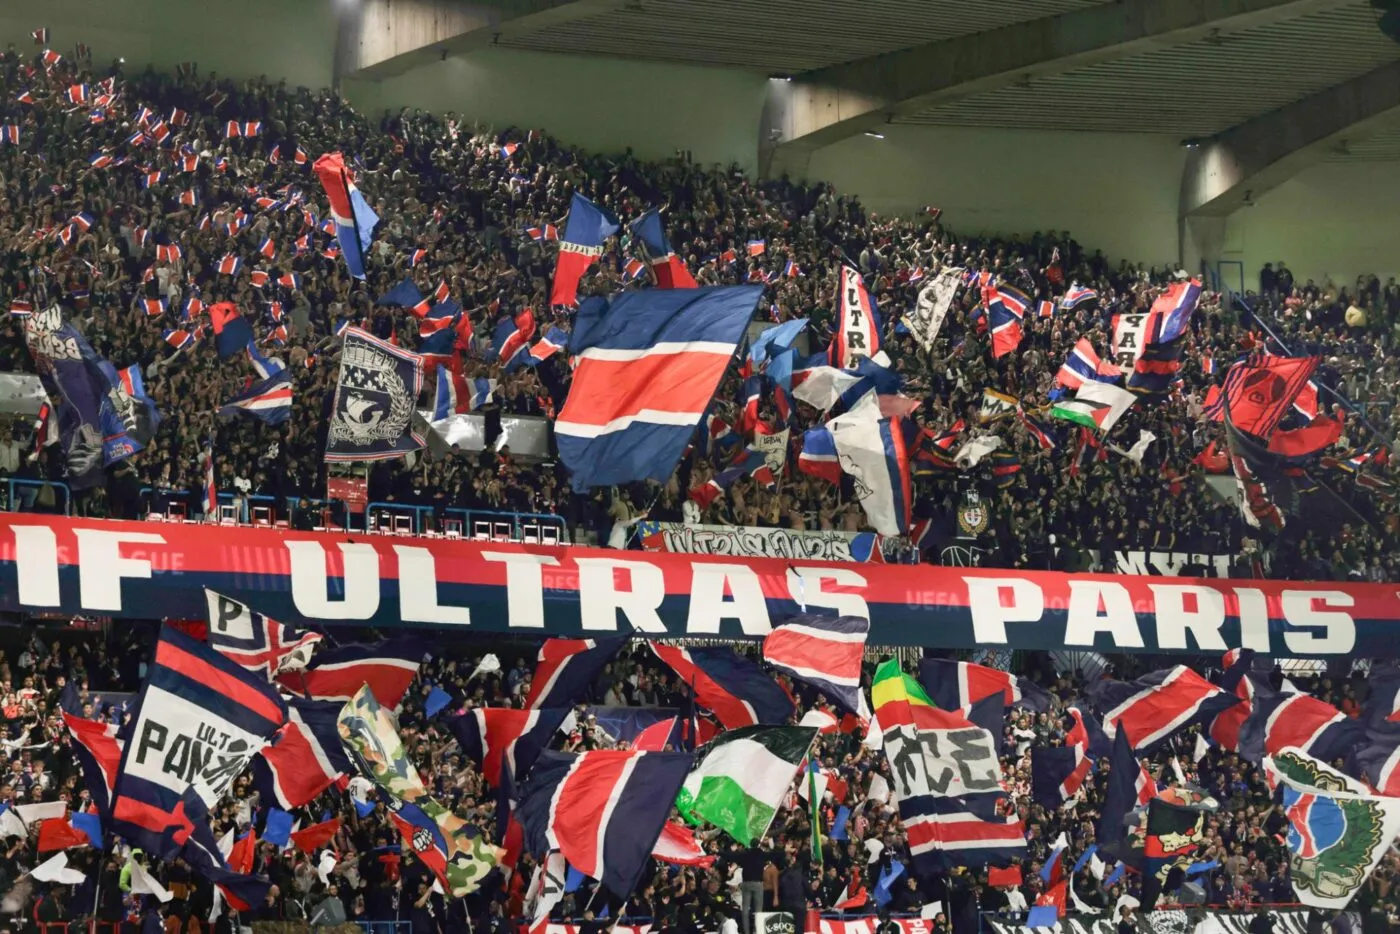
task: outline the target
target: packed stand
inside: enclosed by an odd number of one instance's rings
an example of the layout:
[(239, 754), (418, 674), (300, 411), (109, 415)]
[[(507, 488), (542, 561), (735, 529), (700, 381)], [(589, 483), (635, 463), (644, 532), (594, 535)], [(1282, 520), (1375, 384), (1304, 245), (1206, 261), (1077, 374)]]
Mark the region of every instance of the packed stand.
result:
[[(895, 778), (880, 746), (847, 725), (819, 735), (816, 759), (826, 783), (819, 807), (821, 864), (811, 848), (813, 812), (802, 797), (805, 775), (798, 778), (761, 841), (747, 848), (712, 826), (699, 826), (695, 836), (709, 857), (688, 866), (657, 861), (625, 898), (583, 878), (571, 882), (551, 915), (601, 931), (607, 918), (651, 919), (657, 931), (751, 930), (751, 910), (818, 911), (854, 918), (873, 914), (924, 917), (933, 931), (978, 931), (979, 913), (998, 913), (1013, 921), (1047, 893), (1040, 874), (1062, 832), (1070, 844), (1061, 866), (1089, 859), (1112, 765), (1103, 759), (1067, 807), (1048, 808), (1032, 790), (1031, 749), (1063, 746), (1072, 741), (1068, 705), (1084, 705), (1086, 682), (1076, 672), (1057, 672), (1046, 655), (1026, 655), (1024, 690), (1047, 693), (1051, 707), (1042, 713), (1009, 708), (1001, 725), (1004, 809), (1025, 825), (1025, 852), (1009, 862), (1020, 881), (991, 880), (985, 867), (930, 873), (900, 872), (884, 885), (894, 866), (910, 867), (909, 842), (894, 795)], [(339, 819), (339, 829), (307, 846), (265, 842), (274, 808), (258, 796), (245, 773), (211, 816), (215, 836), (255, 834), (253, 871), (274, 883), (264, 901), (241, 912), (214, 906), (213, 886), (182, 861), (159, 864), (108, 837), (105, 852), (83, 844), (63, 851), (82, 881), (36, 882), (26, 874), (54, 855), (41, 826), (17, 835), (0, 819), (0, 918), (15, 931), (23, 918), (49, 924), (89, 918), (196, 932), (209, 923), (218, 931), (259, 922), (304, 922), (332, 928), (344, 923), (408, 921), (416, 933), (473, 930), (510, 931), (529, 914), (527, 896), (536, 861), (526, 853), (507, 879), (496, 873), (473, 896), (444, 899), (431, 871), (400, 839), (383, 802), (360, 774), (292, 812), (303, 829)], [(146, 676), (155, 628), (126, 622), (112, 633), (57, 631), (8, 642), (0, 658), (0, 697), (6, 725), (0, 811), (57, 800), (80, 812), (90, 800), (60, 709), (66, 686), (76, 685), (83, 717), (118, 724), (131, 721), (135, 692)], [(1287, 822), (1256, 767), (1216, 746), (1193, 759), (1195, 727), (1143, 760), (1159, 787), (1216, 799), (1194, 861), (1214, 866), (1196, 878), (1208, 905), (1238, 910), (1297, 903), (1288, 877)], [(522, 707), (532, 688), (532, 647), (501, 646), (503, 664), (483, 666), (484, 656), (458, 651), (428, 656), (398, 710), (397, 724), (407, 752), (433, 795), (486, 835), (496, 826), (497, 795), (455, 735), (454, 719), (479, 707)], [(694, 711), (686, 684), (641, 642), (633, 642), (604, 667), (551, 744), (566, 751), (627, 747), (627, 713)], [(1143, 894), (1139, 872), (1073, 872), (1073, 911), (1119, 916)], [(1369, 933), (1400, 923), (1395, 886), (1400, 859), (1391, 851), (1351, 904)], [(1368, 700), (1368, 679), (1360, 672), (1344, 679), (1301, 677), (1296, 687), (1355, 716)], [(843, 712), (812, 687), (778, 676), (805, 720), (818, 710), (844, 721)], [(163, 904), (138, 883), (135, 862), (174, 895)], [(1156, 907), (1174, 908), (1184, 889), (1161, 893)], [(1282, 688), (1286, 677), (1277, 667), (1262, 678)], [(867, 661), (863, 680), (868, 691), (875, 667)], [(1317, 912), (1317, 923), (1330, 922), (1333, 913)]]
[[(425, 296), (442, 285), (470, 316), (475, 344), (464, 375), (498, 381), (485, 412), (489, 442), (502, 415), (554, 416), (568, 392), (571, 371), (563, 355), (508, 374), (484, 352), (497, 323), (534, 308), (538, 333), (569, 324), (569, 310), (547, 307), (557, 232), (577, 191), (626, 222), (659, 205), (677, 254), (701, 285), (764, 281), (760, 319), (808, 318), (810, 349), (824, 348), (833, 330), (838, 267), (855, 263), (883, 314), (885, 348), (913, 398), (924, 445), (959, 420), (973, 427), (984, 388), (1003, 390), (1033, 413), (1050, 403), (1056, 371), (1081, 336), (1106, 354), (1112, 314), (1145, 304), (1180, 271), (1112, 263), (1060, 231), (1008, 238), (958, 236), (931, 211), (915, 219), (879, 218), (825, 185), (751, 181), (739, 169), (589, 154), (532, 131), (485, 132), (452, 113), (440, 117), (407, 109), (370, 121), (336, 96), (258, 79), (236, 83), (183, 66), (175, 76), (97, 66), (84, 48), (63, 55), (39, 48), (3, 55), (5, 144), (0, 154), (10, 202), (3, 233), (10, 254), (4, 296), (14, 313), (60, 303), (94, 348), (117, 368), (139, 363), (164, 421), (147, 450), (110, 468), (105, 486), (77, 493), (77, 512), (127, 517), (178, 498), (197, 511), (205, 446), (211, 437), (219, 491), (276, 498), (283, 518), (320, 522), (308, 502), (324, 495), (326, 412), (337, 374), (336, 329), (349, 320), (410, 347), (418, 346), (417, 317), (375, 302), (407, 276)], [(1269, 340), (1250, 314), (1208, 294), (1195, 316), (1182, 383), (1167, 397), (1133, 407), (1112, 440), (1150, 429), (1157, 439), (1136, 462), (1062, 429), (1052, 450), (1018, 424), (995, 425), (1005, 442), (995, 465), (915, 475), (915, 515), (934, 533), (920, 541), (930, 561), (958, 536), (953, 516), (969, 487), (980, 491), (994, 518), (977, 542), (980, 563), (1010, 567), (1108, 567), (1113, 550), (1130, 548), (1234, 555), (1259, 549), (1232, 507), (1205, 492), (1201, 471), (1220, 472), (1220, 428), (1199, 416), (1206, 389), (1234, 359)], [(438, 521), (447, 507), (559, 514), (576, 538), (626, 543), (638, 518), (808, 529), (866, 529), (848, 479), (838, 487), (795, 469), (802, 429), (819, 423), (819, 413), (802, 402), (789, 425), (793, 442), (774, 490), (742, 478), (717, 499), (694, 495), (733, 452), (698, 446), (666, 485), (573, 493), (562, 465), (498, 452), (380, 464), (369, 473), (369, 500), (432, 507)], [(1327, 359), (1317, 379), (1366, 407), (1369, 423), (1391, 433), (1398, 362), (1390, 354), (1398, 290), (1371, 279), (1350, 290), (1297, 282), (1281, 265), (1263, 270), (1256, 311), (1283, 340)], [(1297, 524), (1270, 553), (1276, 575), (1394, 579), (1394, 502), (1342, 476), (1334, 483), (1356, 507), (1341, 531)], [(983, 271), (1057, 306), (1051, 318), (1028, 317), (1018, 352), (994, 361), (977, 323), (978, 288), (962, 289), (935, 343), (927, 351), (897, 325), (941, 262)], [(286, 362), (294, 376), (294, 411), (282, 427), (214, 416), (215, 410), (255, 381), (240, 359), (220, 361), (211, 349), (209, 307), (230, 300), (251, 320), (262, 352)], [(359, 185), (381, 218), (362, 285), (350, 277), (326, 230), (310, 161), (330, 150), (346, 152)], [(34, 424), (23, 419), (0, 431), (0, 476), (61, 481), (66, 470), (57, 446), (34, 450)], [(588, 295), (644, 287), (632, 244), (613, 238), (582, 288)], [(12, 314), (0, 338), (0, 373), (29, 369), (21, 314)], [(21, 486), (14, 508), (63, 509), (62, 492)], [(1374, 450), (1379, 441), (1351, 414), (1337, 452)], [(731, 370), (713, 412), (737, 424), (740, 379)], [(1095, 291), (1098, 299), (1065, 311), (1058, 301), (1073, 283)], [(1367, 469), (1383, 483), (1390, 467), (1377, 458)], [(772, 401), (765, 398), (760, 420), (773, 423)]]

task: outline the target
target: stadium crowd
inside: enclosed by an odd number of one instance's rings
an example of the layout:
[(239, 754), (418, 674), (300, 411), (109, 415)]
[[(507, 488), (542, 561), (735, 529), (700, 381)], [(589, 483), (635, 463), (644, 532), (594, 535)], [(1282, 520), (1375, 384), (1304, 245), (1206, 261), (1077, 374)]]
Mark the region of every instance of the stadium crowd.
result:
[[(832, 911), (841, 899), (864, 889), (868, 897), (894, 862), (910, 863), (886, 757), (854, 731), (823, 734), (816, 748), (829, 779), (821, 807), (822, 865), (814, 865), (809, 848), (811, 811), (794, 793), (761, 844), (745, 849), (713, 827), (696, 835), (716, 860), (712, 867), (657, 864), (625, 899), (584, 880), (559, 903), (553, 916), (602, 931), (607, 918), (653, 919), (657, 931), (718, 931), (727, 919), (750, 931), (740, 907), (740, 883), (761, 883), (764, 909)], [(448, 900), (433, 891), (431, 873), (400, 840), (381, 801), (368, 811), (354, 805), (365, 798), (359, 777), (295, 812), (303, 827), (337, 816), (344, 823), (326, 847), (336, 854), (334, 869), (318, 873), (318, 855), (259, 842), (253, 870), (275, 883), (266, 902), (241, 913), (224, 908), (212, 927), (221, 932), (259, 922), (305, 922), (331, 928), (346, 922), (411, 922), (413, 934), (470, 930), (515, 931), (535, 864), (527, 854), (508, 881), (497, 877), (474, 896)], [(89, 799), (57, 706), (65, 683), (80, 685), (86, 715), (122, 722), (142, 677), (156, 626), (126, 622), (109, 632), (54, 631), (9, 644), (0, 657), (0, 696), (5, 726), (0, 766), (0, 805), (64, 800), (77, 810)], [(985, 868), (897, 878), (881, 911), (928, 918), (932, 931), (977, 932), (979, 912), (1017, 917), (1046, 889), (1039, 873), (1060, 833), (1069, 838), (1066, 868), (1092, 843), (1110, 765), (1102, 760), (1071, 807), (1050, 811), (1032, 799), (1029, 761), (1031, 747), (1063, 744), (1070, 725), (1062, 706), (1080, 699), (1084, 682), (1076, 672), (1057, 672), (1048, 656), (1028, 654), (1023, 669), (1052, 693), (1055, 708), (1044, 713), (1007, 710), (1002, 760), (1008, 808), (1025, 822), (1028, 844), (1019, 884), (990, 886)], [(24, 875), (45, 859), (32, 835), (0, 840), (0, 929), (19, 932), (38, 924), (95, 917), (104, 922), (130, 921), (142, 930), (201, 931), (209, 924), (214, 889), (181, 862), (155, 865), (120, 848), (102, 852), (83, 846), (66, 852), (88, 880), (77, 886), (35, 883)], [(1213, 797), (1218, 804), (1196, 859), (1219, 866), (1198, 878), (1207, 904), (1241, 910), (1294, 903), (1282, 834), (1288, 826), (1257, 770), (1238, 756), (1215, 747), (1193, 763), (1194, 730), (1145, 760), (1160, 787)], [(496, 796), (445, 725), (452, 716), (476, 706), (521, 706), (531, 686), (532, 649), (504, 647), (499, 670), (469, 680), (481, 658), (455, 651), (427, 658), (397, 715), (405, 747), (434, 796), (489, 834), (495, 826)], [(638, 641), (606, 667), (556, 745), (567, 751), (619, 746), (591, 705), (685, 707), (686, 687)], [(1392, 851), (1350, 908), (1364, 926), (1328, 928), (1332, 913), (1315, 912), (1315, 930), (1391, 931), (1400, 921), (1400, 857)], [(1142, 895), (1137, 872), (1105, 884), (1087, 870), (1072, 874), (1077, 910), (1118, 917), (1121, 897)], [(214, 815), (215, 833), (262, 831), (268, 808), (243, 776)], [(1366, 698), (1366, 678), (1360, 674), (1344, 679), (1298, 678), (1298, 687), (1353, 712)], [(141, 861), (176, 896), (165, 905), (133, 892), (129, 857)], [(826, 698), (785, 680), (804, 710), (833, 710)], [(429, 717), (424, 706), (434, 687), (453, 695), (448, 708)], [(840, 809), (850, 809), (842, 840), (833, 833)], [(846, 917), (868, 916), (877, 909), (872, 897)], [(1177, 906), (1180, 890), (1162, 894), (1157, 907)], [(1278, 685), (1284, 674), (1276, 668), (1268, 677)]]
[[(211, 436), (221, 492), (275, 497), (282, 518), (313, 521), (305, 501), (325, 495), (327, 404), (337, 377), (336, 326), (347, 319), (412, 348), (418, 341), (414, 316), (374, 302), (407, 276), (427, 295), (442, 283), (471, 316), (478, 345), (465, 374), (499, 381), (486, 413), (489, 437), (500, 414), (552, 416), (567, 394), (571, 372), (563, 355), (507, 375), (482, 352), (497, 322), (532, 307), (541, 334), (556, 322), (567, 327), (569, 310), (546, 305), (556, 245), (526, 231), (564, 223), (570, 195), (580, 191), (625, 222), (660, 205), (673, 247), (701, 284), (767, 281), (758, 317), (778, 321), (807, 316), (811, 350), (824, 348), (832, 329), (838, 265), (857, 263), (884, 317), (885, 348), (914, 398), (925, 443), (961, 418), (973, 427), (984, 387), (1015, 395), (1029, 412), (1047, 405), (1057, 367), (1082, 335), (1106, 355), (1112, 313), (1145, 306), (1181, 270), (1111, 262), (1061, 230), (1016, 237), (960, 236), (933, 211), (911, 219), (875, 216), (825, 184), (751, 180), (737, 169), (586, 153), (535, 131), (479, 129), (454, 113), (438, 116), (408, 109), (372, 121), (336, 96), (261, 79), (234, 82), (188, 68), (171, 76), (95, 64), (83, 49), (54, 61), (12, 48), (3, 54), (1, 121), (17, 136), (0, 150), (6, 202), (0, 296), (13, 309), (59, 304), (97, 351), (118, 368), (139, 363), (164, 420), (147, 450), (109, 469), (107, 485), (77, 494), (76, 512), (134, 517), (152, 500), (199, 502), (202, 451)], [(1234, 508), (1206, 492), (1204, 472), (1226, 472), (1220, 426), (1200, 417), (1205, 390), (1240, 355), (1269, 344), (1265, 325), (1292, 349), (1324, 357), (1318, 381), (1366, 408), (1366, 423), (1392, 435), (1400, 361), (1394, 350), (1400, 287), (1371, 278), (1346, 287), (1297, 281), (1282, 263), (1264, 268), (1251, 311), (1209, 293), (1197, 313), (1182, 381), (1169, 397), (1135, 405), (1103, 447), (1060, 427), (1057, 447), (1047, 451), (1014, 419), (991, 426), (1012, 458), (976, 468), (916, 474), (914, 515), (933, 522), (924, 555), (936, 561), (966, 490), (979, 489), (992, 514), (979, 560), (995, 566), (1109, 568), (1113, 551), (1128, 548), (1269, 557), (1275, 575), (1397, 580), (1396, 511), (1389, 493), (1357, 489), (1354, 475), (1335, 470), (1323, 477), (1341, 497), (1299, 521), (1276, 543), (1251, 536)], [(562, 465), (504, 451), (377, 464), (369, 473), (370, 502), (559, 514), (577, 539), (604, 542), (639, 518), (804, 529), (862, 530), (867, 524), (847, 479), (841, 489), (795, 469), (802, 429), (818, 422), (818, 412), (799, 402), (785, 471), (772, 491), (743, 478), (701, 511), (692, 494), (729, 456), (697, 446), (667, 484), (574, 493)], [(1058, 299), (1072, 282), (1096, 289), (1100, 299), (1043, 320), (1030, 314), (1019, 351), (994, 361), (974, 321), (978, 289), (964, 287), (930, 352), (896, 325), (940, 263), (987, 270), (1038, 299)], [(242, 357), (216, 357), (205, 311), (183, 315), (189, 298), (237, 303), (267, 353), (284, 359), (294, 374), (294, 412), (282, 427), (213, 413), (255, 379)], [(364, 284), (351, 279), (318, 222), (324, 202), (308, 162), (333, 150), (344, 151), (380, 220)], [(0, 428), (0, 476), (61, 481), (66, 471), (58, 445), (31, 459), (35, 429), (28, 419)], [(645, 275), (628, 281), (626, 237), (612, 240), (582, 290), (595, 295), (645, 286)], [(0, 373), (31, 369), (19, 314), (0, 327)], [(1358, 413), (1348, 411), (1337, 459), (1381, 445)], [(23, 508), (62, 508), (62, 492), (26, 486), (16, 497)], [(715, 412), (736, 423), (739, 377), (733, 369), (718, 393)], [(1140, 429), (1157, 435), (1139, 464), (1120, 454)], [(1389, 463), (1374, 457), (1364, 469), (1384, 485)], [(165, 333), (195, 335), (191, 346), (176, 351)], [(242, 261), (232, 276), (219, 270), (232, 257)], [(774, 423), (770, 400), (759, 416)]]

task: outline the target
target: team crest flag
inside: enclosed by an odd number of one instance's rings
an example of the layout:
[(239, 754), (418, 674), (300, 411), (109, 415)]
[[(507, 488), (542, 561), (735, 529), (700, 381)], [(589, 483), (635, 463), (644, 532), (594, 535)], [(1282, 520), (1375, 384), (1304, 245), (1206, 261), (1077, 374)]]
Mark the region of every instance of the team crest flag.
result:
[(324, 459), (328, 462), (355, 462), (397, 458), (424, 446), (425, 440), (414, 428), (415, 407), (423, 385), (423, 362), (420, 356), (382, 340), (358, 328), (349, 327), (344, 330), (339, 379), (334, 397)]
[(552, 306), (560, 305), (571, 306), (577, 304), (577, 290), (580, 279), (602, 255), (604, 241), (617, 232), (619, 226), (616, 218), (582, 195), (574, 192), (560, 247), (549, 301)]
[(694, 759), (689, 753), (661, 753), (632, 750), (595, 750), (578, 754), (543, 752), (521, 794), (517, 813), (524, 828), (529, 851), (540, 854), (557, 849), (574, 869), (603, 883), (612, 892), (630, 892), (647, 864)]
[(322, 637), (319, 633), (295, 629), (254, 611), (247, 605), (206, 588), (208, 632), (208, 644), (241, 667), (253, 672), (263, 673), (270, 681), (279, 671), (304, 668)]
[(837, 702), (851, 714), (860, 711), (860, 685), (861, 667), (869, 625), (868, 619), (856, 616), (828, 617), (809, 615), (791, 619), (775, 627), (764, 639), (762, 653), (766, 663), (811, 685)]
[(669, 478), (708, 408), (762, 292), (763, 286), (630, 291), (609, 299), (589, 299), (579, 308), (568, 349), (577, 359), (569, 394), (554, 426), (560, 457), (570, 470), (576, 491), (652, 478), (663, 481)]
[(686, 777), (675, 804), (682, 815), (691, 822), (711, 822), (747, 847), (766, 834), (817, 732), (813, 727), (752, 726), (721, 733), (710, 745), (704, 757)]
[(339, 717), (339, 733), (360, 773), (371, 779), (386, 798), (392, 820), (406, 844), (430, 868), (446, 893), (458, 898), (475, 892), (499, 860), (500, 852), (474, 825), (440, 804), (429, 795), (398, 734), (390, 712), (381, 706), (366, 684), (344, 706)]
[(139, 363), (118, 371), (103, 359), (97, 365), (108, 383), (100, 409), (100, 423), (103, 429), (103, 444), (104, 462), (108, 466), (142, 451), (154, 436), (162, 418), (154, 402), (146, 393)]
[[(1350, 792), (1326, 769), (1304, 756), (1298, 759), (1301, 767), (1275, 773), (1284, 814), (1289, 821), (1285, 839), (1290, 855), (1290, 875), (1297, 900), (1312, 907), (1339, 910), (1346, 908), (1380, 862), (1400, 832), (1400, 799)], [(1311, 784), (1298, 780), (1305, 775), (1311, 775)]]
[(140, 697), (140, 708), (124, 750), (116, 783), (112, 825), (116, 832), (161, 859), (179, 850), (193, 832), (182, 798), (190, 790), (208, 807), (229, 791), (235, 779), (287, 720), (287, 705), (265, 678), (246, 671), (211, 648), (170, 627), (164, 625)]

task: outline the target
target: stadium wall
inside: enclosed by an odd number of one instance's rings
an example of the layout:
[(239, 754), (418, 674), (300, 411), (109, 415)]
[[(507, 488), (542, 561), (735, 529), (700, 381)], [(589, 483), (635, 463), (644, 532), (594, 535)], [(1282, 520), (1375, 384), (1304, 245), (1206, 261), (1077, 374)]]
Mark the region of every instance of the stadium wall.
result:
[(455, 111), (467, 119), (498, 127), (542, 128), (562, 141), (597, 152), (621, 152), (629, 148), (645, 159), (665, 159), (685, 149), (700, 163), (738, 163), (748, 173), (756, 169), (756, 139), (766, 80), (754, 72), (502, 49), (485, 49), (415, 69), (404, 75), (379, 82), (348, 80), (343, 92), (360, 109), (376, 116), (386, 108), (417, 107), (438, 112)]
[(1392, 205), (1400, 204), (1400, 173), (1392, 162), (1324, 162), (1308, 169), (1259, 198), (1255, 206), (1239, 209), (1228, 220), (1222, 259), (1242, 261), (1247, 288), (1258, 288), (1258, 273), (1264, 262), (1285, 262), (1299, 283), (1311, 278), (1320, 284), (1329, 279), (1338, 287), (1352, 288), (1359, 274), (1377, 274), (1383, 283), (1389, 276), (1400, 276), (1400, 225), (1395, 222)]
[(330, 0), (240, 0), (228, 3), (184, 3), (159, 0), (8, 0), (0, 8), (0, 41), (25, 52), (36, 48), (30, 33), (41, 26), (50, 28), (50, 47), (67, 56), (80, 41), (92, 48), (94, 64), (100, 67), (118, 57), (126, 57), (128, 72), (135, 73), (150, 65), (166, 71), (185, 61), (197, 61), (202, 75), (214, 72), (238, 79), (266, 75), (273, 80), (285, 79), (290, 86), (327, 87), (331, 85), (336, 31), (335, 10)]
[(931, 206), (942, 207), (944, 223), (959, 234), (1068, 230), (1087, 250), (1102, 249), (1113, 262), (1123, 259), (1159, 267), (1178, 258), (1178, 185), (1185, 157), (1177, 139), (1151, 135), (1032, 131), (891, 125), (883, 129), (884, 140), (859, 135), (815, 152), (808, 168), (809, 177), (832, 182), (839, 191), (858, 195), (868, 209), (881, 213), (910, 213)]

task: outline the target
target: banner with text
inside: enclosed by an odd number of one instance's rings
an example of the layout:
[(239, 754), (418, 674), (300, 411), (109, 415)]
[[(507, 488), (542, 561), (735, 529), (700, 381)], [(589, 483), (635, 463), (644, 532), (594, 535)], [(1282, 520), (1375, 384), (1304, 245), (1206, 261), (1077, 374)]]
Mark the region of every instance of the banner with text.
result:
[(863, 563), (883, 560), (881, 535), (871, 532), (815, 531), (741, 526), (695, 525), (669, 522), (643, 521), (638, 524), (639, 537), (645, 550), (689, 554)]
[(773, 625), (804, 611), (869, 617), (871, 645), (1210, 653), (1241, 647), (1281, 656), (1395, 656), (1400, 642), (1400, 589), (1388, 584), (1287, 582), (1017, 571), (640, 552), (256, 528), (94, 520), (20, 513), (0, 513), (0, 611), (142, 618), (202, 618), (205, 586), (292, 625), (438, 626), (527, 635), (594, 635), (625, 631), (653, 637), (762, 638)]

